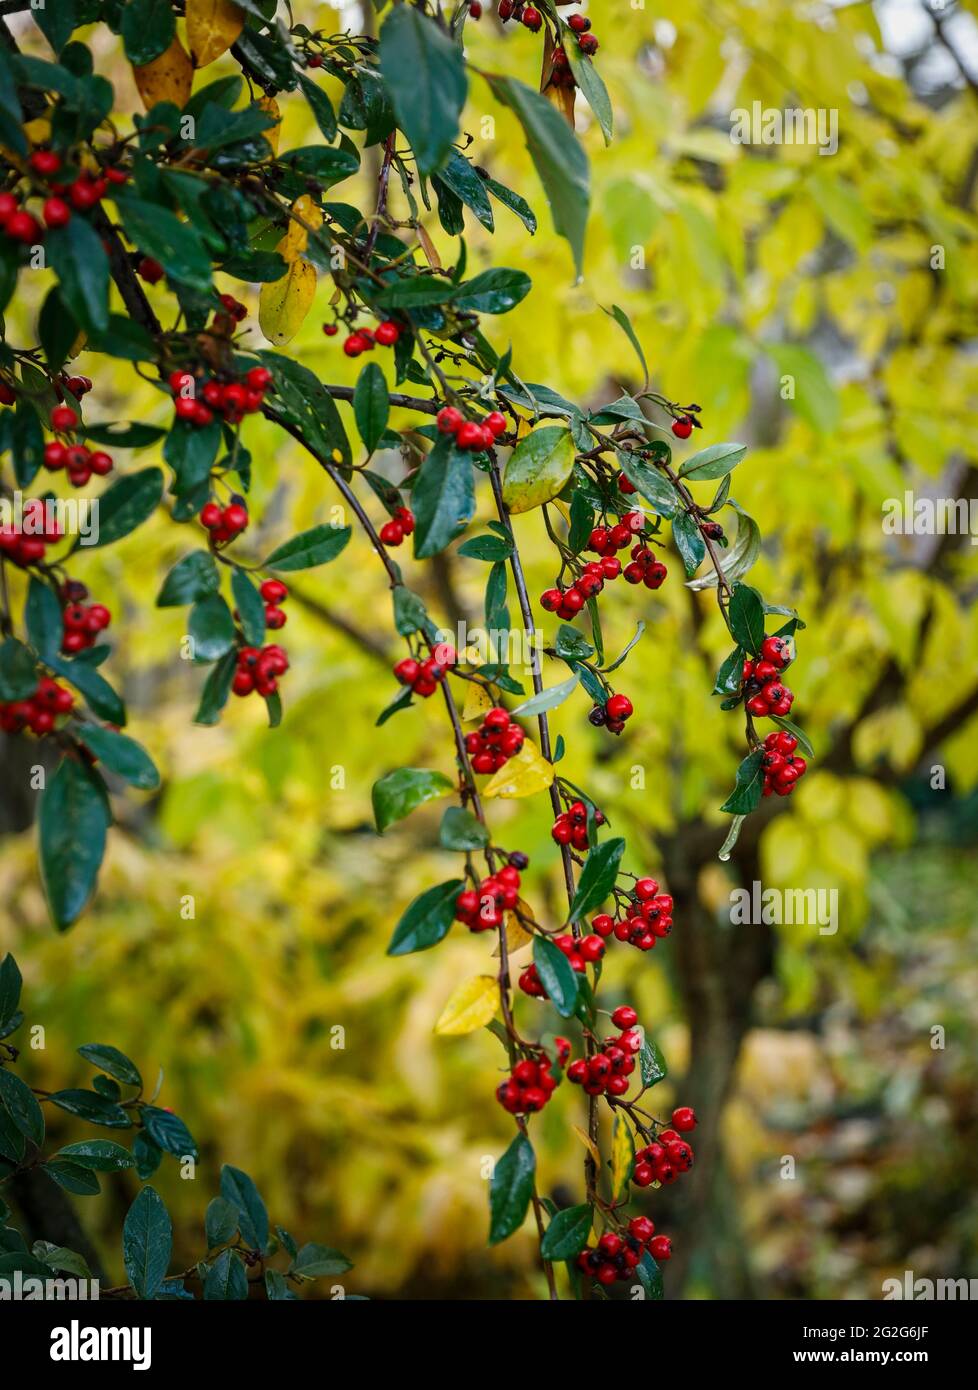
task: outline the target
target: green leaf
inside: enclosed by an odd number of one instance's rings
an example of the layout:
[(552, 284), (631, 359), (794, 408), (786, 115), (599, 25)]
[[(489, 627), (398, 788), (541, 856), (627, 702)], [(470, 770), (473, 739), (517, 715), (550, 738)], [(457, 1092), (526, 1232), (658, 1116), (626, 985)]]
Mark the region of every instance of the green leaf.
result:
[(741, 583), (735, 585), (727, 610), (730, 630), (734, 638), (745, 652), (755, 655), (759, 652), (765, 636), (765, 615), (763, 602), (758, 592), (749, 586)]
[(30, 12), (36, 24), (48, 40), (55, 53), (59, 55), (69, 40), (73, 31), (81, 21), (78, 12), (78, 0), (60, 0), (57, 4), (44, 4), (30, 7)]
[(39, 1148), (43, 1144), (45, 1131), (44, 1118), (40, 1107), (30, 1087), (18, 1076), (4, 1068), (0, 1068), (0, 1104), (17, 1130)]
[[(116, 195), (116, 204), (128, 237), (142, 253), (159, 261), (170, 278), (191, 289), (207, 293), (212, 289), (212, 267), (210, 254), (197, 231), (188, 223), (180, 220), (171, 212), (157, 204), (126, 195)], [(81, 219), (73, 218), (69, 227)]]
[(358, 431), (368, 453), (372, 453), (386, 430), (390, 412), (388, 389), (382, 370), (374, 361), (363, 366), (354, 389), (353, 408)]
[(534, 1187), (536, 1163), (534, 1151), (528, 1138), (520, 1132), (496, 1164), (490, 1186), (490, 1227), (488, 1244), (495, 1245), (506, 1239), (521, 1227), (525, 1219)]
[(219, 593), (212, 593), (196, 601), (189, 612), (188, 632), (193, 644), (193, 659), (198, 662), (209, 662), (218, 660), (228, 652), (234, 644), (235, 636), (233, 619), (227, 603)]
[(278, 1270), (266, 1268), (264, 1277), (267, 1297), (268, 1301), (297, 1301), (297, 1296), (290, 1287), (284, 1275)]
[(82, 1279), (92, 1279), (91, 1272), (84, 1258), (78, 1253), (61, 1246), (57, 1246), (45, 1241), (35, 1241), (32, 1253), (51, 1269), (66, 1272)]
[(276, 413), (299, 428), (311, 446), (324, 460), (349, 465), (351, 461), (350, 445), (335, 403), (321, 382), (311, 371), (297, 362), (270, 351), (263, 351), (258, 354), (260, 360), (273, 374), (275, 389), (273, 400)]
[(643, 1043), (639, 1056), (641, 1077), (644, 1087), (652, 1087), (665, 1078), (669, 1073), (665, 1059), (658, 1046), (653, 1040), (646, 1038)]
[(12, 418), (10, 441), (17, 484), (22, 489), (26, 489), (37, 475), (43, 461), (44, 441), (41, 421), (32, 404), (25, 400), (19, 400)]
[(618, 870), (625, 846), (625, 840), (617, 836), (590, 850), (580, 877), (571, 909), (569, 921), (576, 922), (583, 916), (597, 909), (610, 895), (617, 878)]
[(680, 506), (680, 500), (670, 481), (660, 472), (644, 460), (624, 450), (617, 450), (615, 456), (626, 477), (659, 515), (667, 519), (674, 518)]
[(162, 1151), (149, 1137), (144, 1130), (139, 1130), (133, 1139), (132, 1152), (135, 1160), (137, 1174), (141, 1181), (145, 1181), (155, 1173), (159, 1167), (163, 1156)]
[(511, 542), (501, 537), (488, 534), (469, 538), (458, 547), (458, 556), (493, 563), (507, 560), (513, 554)]
[(732, 443), (721, 443), (708, 447), (685, 460), (679, 470), (679, 476), (689, 481), (694, 482), (720, 478), (730, 473), (744, 457), (746, 453), (746, 446)]
[(452, 436), (441, 436), (424, 460), (418, 473), (412, 494), (412, 504), (415, 516), (414, 553), (416, 559), (428, 558), (446, 548), (464, 529), (475, 510), (475, 496), (471, 458), (469, 454), (456, 448)]
[(520, 218), (530, 235), (536, 234), (537, 226), (537, 220), (530, 206), (524, 198), (511, 189), (499, 183), (495, 180), (487, 177), (484, 181), (487, 190), (499, 201), (511, 211)]
[(232, 648), (211, 670), (204, 685), (199, 706), (193, 721), (203, 725), (212, 725), (217, 723), (221, 712), (225, 706), (229, 697), (237, 664), (236, 657), (236, 649)]
[(164, 476), (161, 469), (154, 466), (121, 478), (99, 497), (96, 547), (103, 547), (120, 539), (130, 533), (150, 517), (161, 501), (164, 487)]
[(17, 1014), (22, 988), (22, 976), (15, 959), (9, 951), (0, 963), (0, 1036), (6, 1036), (3, 1030)]
[(233, 1250), (229, 1248), (222, 1251), (206, 1274), (203, 1283), (203, 1299), (207, 1301), (222, 1300), (220, 1301), (243, 1300), (248, 1299), (248, 1282), (243, 1263)]
[(635, 1271), (647, 1299), (658, 1301), (664, 1299), (664, 1287), (661, 1269), (657, 1262), (646, 1251)]
[(427, 613), (422, 599), (403, 585), (399, 584), (393, 588), (392, 594), (395, 628), (399, 635), (407, 636), (417, 631), (425, 629), (428, 621)]
[(463, 880), (454, 879), (426, 890), (413, 901), (399, 920), (387, 950), (388, 955), (399, 956), (431, 948), (446, 936), (455, 918), (455, 902), (465, 885)]
[(314, 567), (331, 561), (339, 555), (350, 539), (351, 527), (335, 527), (323, 524), (301, 533), (279, 547), (265, 560), (264, 565), (282, 572), (290, 572)]
[(83, 695), (89, 707), (97, 717), (117, 726), (125, 725), (127, 716), (124, 704), (112, 687), (99, 672), (81, 657), (71, 661), (50, 656), (46, 660), (51, 669), (75, 685)]
[(61, 605), (50, 584), (32, 574), (29, 582), (28, 595), (25, 607), (25, 624), (29, 640), (40, 657), (46, 661), (58, 655), (63, 638), (63, 622)]
[(90, 1139), (71, 1144), (61, 1148), (54, 1157), (61, 1160), (70, 1161), (84, 1168), (108, 1173), (135, 1167), (135, 1159), (130, 1151), (123, 1146), (113, 1141), (94, 1139)]
[(153, 1187), (145, 1186), (140, 1191), (128, 1211), (123, 1225), (123, 1252), (125, 1267), (130, 1283), (140, 1299), (152, 1299), (166, 1276), (172, 1250), (172, 1224), (164, 1203)]
[(474, 169), (470, 161), (453, 149), (446, 163), (434, 182), (442, 182), (458, 199), (472, 210), (481, 224), (491, 233), (494, 229), (494, 220), (485, 182)]
[(814, 759), (816, 755), (812, 744), (802, 729), (788, 718), (773, 715), (769, 716), (776, 725), (786, 732), (794, 736), (798, 741), (799, 749), (806, 758)]
[(509, 311), (524, 299), (533, 285), (527, 273), (518, 270), (500, 267), (487, 270), (458, 286), (452, 297), (456, 308), (467, 312), (498, 315)]
[(52, 1180), (65, 1190), (81, 1196), (97, 1195), (100, 1191), (100, 1184), (94, 1172), (74, 1163), (51, 1159), (45, 1164), (45, 1171)]
[(72, 758), (64, 757), (48, 782), (40, 798), (39, 831), (41, 874), (50, 910), (56, 926), (60, 929), (68, 927), (80, 916), (93, 892), (104, 853), (107, 830), (111, 820), (107, 797), (101, 779), (89, 768)]
[(231, 587), (238, 615), (246, 642), (252, 646), (260, 647), (264, 641), (265, 631), (265, 605), (258, 589), (245, 571), (237, 568), (232, 571)]
[(29, 698), (34, 693), (38, 683), (38, 674), (34, 658), (28, 647), (14, 637), (8, 637), (0, 646), (0, 700), (7, 702)]
[(297, 1252), (289, 1271), (307, 1278), (315, 1278), (342, 1274), (353, 1267), (352, 1262), (339, 1251), (317, 1243), (306, 1243)]
[(389, 14), (380, 31), (380, 71), (388, 89), (399, 126), (404, 132), (416, 156), (419, 171), (423, 176), (435, 172), (444, 161), (458, 135), (460, 117), (467, 93), (467, 80), (461, 47), (450, 39), (435, 23), (413, 6), (399, 4)]
[(451, 793), (454, 789), (453, 781), (440, 772), (411, 768), (400, 768), (375, 781), (372, 791), (372, 803), (377, 830), (380, 834), (392, 824), (404, 818), (419, 806), (426, 802)]
[(208, 1250), (214, 1249), (232, 1239), (238, 1230), (238, 1209), (224, 1197), (216, 1196), (209, 1203), (205, 1213), (205, 1234)]
[(335, 112), (327, 94), (311, 80), (299, 72), (298, 77), (300, 89), (305, 96), (321, 133), (326, 141), (332, 142), (337, 133), (337, 124)]
[(185, 496), (201, 486), (209, 477), (216, 459), (222, 436), (221, 422), (216, 419), (201, 429), (188, 421), (176, 420), (167, 435), (163, 450), (164, 459), (174, 472), (174, 491), (177, 496)]
[(586, 659), (594, 655), (594, 648), (584, 635), (568, 624), (562, 624), (558, 630), (555, 642), (555, 652), (560, 658), (573, 660)]
[(50, 1094), (48, 1100), (59, 1108), (88, 1122), (112, 1128), (128, 1128), (132, 1126), (132, 1120), (122, 1107), (92, 1091), (81, 1089), (67, 1089)]
[(102, 1071), (123, 1084), (137, 1087), (142, 1085), (142, 1078), (136, 1065), (123, 1053), (111, 1045), (97, 1044), (86, 1044), (77, 1049), (80, 1055)]
[(167, 431), (158, 427), (130, 421), (117, 421), (84, 426), (84, 434), (87, 441), (97, 443), (110, 448), (138, 449), (153, 444), (166, 437)]
[(720, 809), (726, 812), (737, 815), (747, 815), (756, 809), (762, 799), (764, 775), (763, 765), (764, 749), (760, 748), (752, 752), (742, 761), (737, 770), (735, 788)]
[(132, 786), (145, 790), (154, 790), (160, 786), (159, 772), (146, 750), (136, 741), (121, 733), (95, 725), (85, 724), (78, 729), (78, 737), (96, 756), (107, 769), (115, 773)]
[(593, 1209), (586, 1203), (557, 1212), (548, 1226), (541, 1244), (541, 1256), (548, 1261), (574, 1260), (586, 1246), (593, 1222)]
[(696, 572), (706, 555), (706, 545), (696, 520), (687, 512), (680, 512), (673, 520), (673, 537), (684, 564), (686, 574), (689, 578)]
[(576, 83), (599, 123), (606, 145), (610, 143), (613, 132), (613, 113), (610, 99), (604, 82), (589, 56), (583, 53), (573, 31), (568, 32), (565, 27), (566, 41), (564, 45)]
[(218, 590), (220, 580), (216, 563), (209, 551), (194, 551), (182, 558), (169, 572), (156, 600), (156, 605), (162, 607), (189, 604)]
[(221, 1169), (220, 1193), (238, 1212), (240, 1232), (244, 1241), (253, 1249), (264, 1251), (268, 1245), (269, 1225), (266, 1207), (252, 1179), (241, 1170), (226, 1164)]
[(535, 935), (533, 941), (533, 957), (538, 974), (551, 1001), (559, 1014), (564, 1018), (573, 1016), (578, 1000), (578, 979), (568, 959), (560, 949), (544, 936)]
[(622, 650), (616, 659), (609, 665), (602, 668), (605, 675), (619, 668), (624, 662), (631, 651), (643, 636), (645, 629), (645, 621), (640, 619), (636, 625), (636, 630), (633, 636)]
[(175, 36), (175, 20), (170, 0), (129, 0), (122, 14), (120, 27), (127, 59), (136, 66), (143, 66), (151, 62), (165, 52)]
[(579, 673), (576, 669), (570, 678), (531, 697), (517, 706), (511, 711), (512, 715), (526, 717), (536, 716), (559, 705), (572, 694), (579, 681)]
[(450, 806), (444, 812), (439, 831), (439, 844), (443, 849), (466, 852), (481, 849), (489, 843), (489, 832), (485, 825), (476, 818), (473, 813), (462, 807)]
[(49, 264), (59, 278), (61, 295), (77, 322), (89, 332), (98, 333), (106, 329), (109, 323), (109, 261), (101, 239), (84, 217), (74, 215), (66, 226), (48, 230), (45, 240), (45, 253)]
[[(756, 521), (733, 503), (729, 504), (738, 511), (738, 528), (734, 542), (724, 554), (720, 564), (728, 583), (733, 584), (750, 570), (761, 552), (761, 533)], [(716, 586), (719, 580), (712, 566), (706, 574), (687, 583), (688, 588), (697, 591)]]
[(553, 499), (563, 490), (573, 470), (575, 457), (575, 446), (570, 430), (562, 425), (542, 425), (533, 430), (520, 441), (507, 461), (503, 483), (503, 500), (510, 513), (523, 513)]
[(640, 342), (629, 317), (625, 311), (618, 305), (612, 305), (611, 309), (603, 310), (618, 323), (634, 350), (639, 360), (644, 376), (645, 384), (649, 382), (649, 373), (646, 358)]
[(186, 1125), (180, 1117), (163, 1108), (147, 1105), (141, 1108), (141, 1115), (147, 1134), (160, 1149), (182, 1160), (187, 1157), (196, 1158), (198, 1154), (196, 1142)]
[(488, 79), (496, 98), (513, 110), (522, 125), (528, 149), (549, 201), (555, 230), (569, 241), (578, 277), (582, 272), (585, 233), (590, 201), (589, 167), (586, 154), (563, 117), (545, 96), (513, 78), (493, 76)]

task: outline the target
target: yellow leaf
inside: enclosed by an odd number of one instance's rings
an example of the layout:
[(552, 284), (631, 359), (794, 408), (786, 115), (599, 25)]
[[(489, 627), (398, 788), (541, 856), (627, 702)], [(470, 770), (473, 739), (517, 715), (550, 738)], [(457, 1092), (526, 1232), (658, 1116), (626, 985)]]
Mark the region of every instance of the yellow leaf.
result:
[(278, 153), (281, 130), (281, 113), (278, 104), (273, 97), (264, 96), (256, 102), (264, 112), (275, 120), (276, 124), (263, 132), (264, 137), (269, 144), (274, 156)]
[(493, 700), (486, 687), (477, 681), (468, 681), (466, 685), (466, 692), (461, 721), (466, 722), (477, 719), (481, 719), (488, 710), (493, 707)]
[(417, 235), (429, 265), (432, 269), (439, 270), (443, 269), (441, 259), (426, 229), (420, 223), (417, 228)]
[(218, 58), (235, 43), (244, 26), (244, 12), (230, 0), (186, 0), (185, 10), (188, 40), (195, 68), (203, 68)]
[(577, 1136), (590, 1153), (599, 1170), (602, 1164), (601, 1154), (596, 1145), (586, 1132), (576, 1125), (572, 1125), (572, 1130)]
[(190, 97), (193, 79), (193, 66), (189, 56), (176, 36), (167, 50), (149, 64), (133, 67), (134, 78), (141, 98), (147, 111), (159, 102), (168, 101), (182, 109)]
[(296, 219), (290, 219), (286, 235), (276, 249), (289, 265), (308, 248), (308, 227), (318, 231), (323, 221), (323, 214), (309, 195), (302, 195), (291, 206)]
[[(263, 284), (259, 298), (259, 322), (262, 331), (267, 340), (279, 346), (287, 343), (295, 336), (304, 321), (315, 296), (318, 276), (311, 262), (300, 256), (292, 260), (286, 274), (277, 281)], [(281, 254), (283, 243), (278, 248)]]
[(41, 116), (24, 124), (23, 131), (32, 147), (48, 143), (51, 138), (51, 126), (50, 119), (46, 116)]
[[(505, 914), (504, 921), (505, 937), (508, 954), (512, 955), (522, 949), (532, 941), (532, 935), (524, 926), (516, 912), (510, 911)], [(528, 920), (533, 920), (532, 911), (520, 900), (519, 906), (524, 918)], [(498, 942), (492, 956), (498, 957), (500, 953)]]
[(498, 980), (494, 976), (479, 975), (461, 984), (450, 996), (434, 1028), (435, 1033), (442, 1036), (467, 1034), (487, 1025), (496, 1014), (500, 1001)]
[(631, 1174), (634, 1156), (634, 1147), (631, 1130), (621, 1114), (617, 1114), (614, 1121), (612, 1143), (611, 1164), (612, 1200), (617, 1201), (625, 1189)]
[(530, 796), (551, 786), (555, 775), (553, 765), (545, 760), (536, 745), (531, 740), (525, 740), (520, 751), (492, 776), (482, 792), (484, 797), (498, 796), (504, 799), (512, 799)]

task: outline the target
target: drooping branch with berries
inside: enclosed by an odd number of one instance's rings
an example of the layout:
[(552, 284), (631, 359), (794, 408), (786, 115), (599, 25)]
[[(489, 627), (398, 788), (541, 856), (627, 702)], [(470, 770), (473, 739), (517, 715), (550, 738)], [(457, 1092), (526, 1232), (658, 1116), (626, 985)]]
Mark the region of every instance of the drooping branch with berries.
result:
[[(461, 856), (458, 876), (427, 888), (399, 917), (387, 950), (394, 956), (434, 948), (457, 923), (492, 942), (496, 966), (457, 987), (436, 1028), (448, 1036), (487, 1027), (502, 1044), (507, 1074), (495, 1093), (517, 1130), (490, 1183), (490, 1244), (514, 1234), (532, 1209), (549, 1296), (590, 1296), (621, 1282), (658, 1297), (670, 1243), (645, 1214), (627, 1215), (630, 1189), (671, 1183), (692, 1165), (693, 1111), (680, 1105), (666, 1121), (649, 1110), (648, 1092), (667, 1074), (663, 1057), (629, 1003), (598, 1004), (602, 957), (614, 941), (648, 951), (671, 933), (673, 898), (626, 856), (597, 801), (562, 771), (568, 748), (551, 738), (548, 712), (584, 691), (590, 724), (620, 737), (637, 709), (615, 678), (646, 626), (613, 658), (605, 651), (601, 595), (616, 579), (652, 595), (666, 582), (671, 541), (693, 591), (712, 589), (733, 648), (715, 678), (724, 709), (744, 706), (746, 754), (723, 810), (733, 817), (722, 855), (765, 794), (789, 795), (805, 769), (806, 738), (788, 718), (793, 698), (783, 680), (802, 621), (743, 582), (761, 549), (758, 527), (729, 494), (744, 446), (716, 443), (674, 464), (672, 447), (703, 427), (701, 405), (673, 402), (654, 390), (636, 330), (617, 305), (610, 310), (635, 351), (644, 384), (593, 410), (525, 377), (488, 339), (487, 320), (516, 308), (532, 288), (528, 274), (502, 266), (467, 274), (466, 217), (491, 232), (498, 206), (537, 229), (530, 203), (470, 159), (463, 115), (470, 80), (480, 81), (519, 121), (559, 232), (581, 269), (589, 196), (588, 161), (572, 127), (578, 90), (609, 137), (612, 104), (590, 56), (598, 49), (586, 17), (499, 1), (498, 14), (544, 36), (541, 90), (466, 63), (465, 28), (482, 6), (462, 3), (449, 18), (429, 4), (394, 4), (374, 37), (313, 32), (266, 0), (221, 6), (81, 3), (71, 23), (39, 10), (47, 57), (0, 46), (0, 139), (10, 154), (0, 187), (0, 291), (9, 306), (23, 274), (53, 271), (30, 346), (4, 339), (0, 360), (2, 497), (10, 512), (0, 527), (0, 729), (50, 740), (62, 755), (39, 800), (40, 866), (56, 926), (71, 926), (91, 900), (112, 819), (106, 776), (149, 790), (160, 781), (149, 754), (125, 733), (125, 703), (102, 673), (112, 615), (76, 574), (87, 545), (113, 545), (161, 511), (196, 540), (161, 583), (157, 605), (186, 607), (193, 662), (206, 668), (196, 721), (215, 724), (232, 696), (263, 701), (271, 727), (279, 724), (289, 658), (277, 635), (288, 621), (289, 576), (333, 561), (351, 541), (353, 525), (317, 525), (258, 557), (249, 545), (249, 418), (260, 415), (323, 472), (384, 569), (404, 655), (392, 667), (396, 688), (377, 725), (437, 696), (451, 728), (452, 771), (396, 768), (373, 785), (374, 812), (381, 833), (436, 797), (456, 796), (440, 821), (438, 847)], [(484, 594), (489, 650), (448, 639), (396, 559), (407, 542), (421, 564), (458, 543), (459, 558), (489, 568)], [(486, 805), (546, 793), (567, 904), (561, 921), (542, 923), (522, 894), (527, 854), (496, 842)], [(585, 1188), (581, 1204), (558, 1211), (540, 1191), (530, 1124), (564, 1079), (586, 1095)], [(125, 362), (160, 394), (162, 424), (95, 422), (86, 417), (98, 387), (67, 364), (93, 350)], [(255, 285), (261, 338), (280, 349), (293, 339), (320, 295), (330, 300), (323, 332), (347, 358), (369, 357), (352, 387), (323, 381), (292, 355), (261, 345), (244, 301), (218, 284)], [(129, 120), (73, 30), (98, 19), (116, 28), (146, 109)], [(117, 452), (161, 445), (162, 464), (124, 472), (100, 493), (92, 535), (74, 534), (66, 501), (114, 470)], [(553, 550), (553, 578), (535, 608), (556, 630), (538, 629), (517, 530), (535, 522)], [(380, 168), (365, 211), (337, 199), (332, 189), (358, 176), (363, 150), (376, 150)], [(280, 149), (283, 101), (305, 105), (316, 143)], [(425, 224), (430, 209), (459, 249), (446, 269)], [(201, 85), (194, 74), (221, 58), (236, 70)], [(378, 453), (401, 456), (400, 481), (373, 466)], [(602, 1107), (613, 1119), (610, 1156), (600, 1151)], [(543, 656), (562, 667), (560, 681), (545, 685)], [(716, 516), (726, 507), (737, 517), (732, 542)], [(477, 534), (467, 534), (480, 508), (493, 516)], [(555, 1010), (561, 1033), (546, 1032), (545, 1007)], [(511, 585), (519, 607), (518, 630), (507, 606)], [(510, 657), (514, 630), (527, 659)]]

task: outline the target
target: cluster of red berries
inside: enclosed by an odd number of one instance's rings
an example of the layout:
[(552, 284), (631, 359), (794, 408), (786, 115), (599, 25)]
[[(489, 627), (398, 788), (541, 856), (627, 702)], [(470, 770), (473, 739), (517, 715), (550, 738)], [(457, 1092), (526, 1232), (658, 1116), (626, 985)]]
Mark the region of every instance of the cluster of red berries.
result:
[[(538, 1059), (523, 1059), (514, 1066), (509, 1079), (499, 1085), (496, 1092), (497, 1099), (508, 1112), (514, 1114), (525, 1114), (538, 1112), (543, 1109), (558, 1083), (553, 1074), (551, 1058), (545, 1054)], [(566, 1039), (558, 1037), (554, 1039), (558, 1065), (562, 1069), (570, 1052), (570, 1044)]]
[(461, 450), (479, 451), (491, 448), (498, 437), (504, 433), (507, 427), (505, 417), (498, 411), (491, 412), (480, 422), (466, 420), (460, 411), (452, 406), (446, 406), (439, 411), (436, 417), (437, 427), (440, 433), (454, 436), (457, 445)]
[[(568, 845), (579, 851), (586, 851), (588, 847), (587, 809), (583, 801), (576, 801), (557, 816), (551, 830), (552, 837), (559, 846)], [(596, 809), (594, 818), (597, 825), (605, 824), (605, 818), (602, 812)]]
[(52, 731), (57, 716), (67, 714), (72, 710), (74, 701), (71, 692), (49, 677), (41, 677), (34, 693), (29, 698), (0, 704), (0, 730), (8, 734), (16, 734), (27, 728), (40, 737)]
[[(68, 445), (58, 440), (52, 440), (45, 447), (43, 455), (43, 466), (52, 472), (64, 469), (72, 486), (79, 487), (87, 485), (93, 475), (107, 476), (113, 470), (113, 458), (103, 450), (91, 450), (81, 442)], [(51, 412), (51, 425), (58, 433), (65, 434), (73, 432), (79, 423), (77, 413), (68, 405), (59, 405)], [(72, 382), (89, 380), (72, 378), (68, 384), (70, 390)]]
[(449, 669), (457, 663), (457, 654), (448, 644), (440, 643), (433, 647), (431, 656), (421, 661), (413, 657), (407, 657), (395, 664), (392, 671), (399, 683), (411, 687), (413, 693), (423, 698), (427, 698), (434, 694)]
[(401, 544), (406, 536), (412, 534), (415, 526), (415, 519), (412, 510), (405, 506), (399, 506), (393, 517), (380, 528), (379, 537), (382, 543), (391, 547), (395, 547)]
[(455, 917), (475, 932), (499, 928), (503, 924), (505, 911), (515, 909), (519, 900), (520, 874), (519, 865), (525, 868), (528, 861), (525, 855), (513, 855), (507, 864), (481, 881), (478, 888), (462, 890), (455, 902)]
[[(677, 1127), (662, 1130), (655, 1141), (635, 1153), (632, 1181), (639, 1187), (646, 1187), (655, 1182), (669, 1186), (684, 1172), (689, 1171), (693, 1165), (694, 1157), (692, 1148), (682, 1137)], [(695, 1114), (690, 1107), (680, 1107), (674, 1114), (674, 1126), (676, 1114), (686, 1121), (686, 1130), (695, 1127)]]
[(200, 514), (200, 522), (211, 534), (211, 545), (222, 545), (233, 539), (247, 528), (250, 519), (242, 499), (236, 499), (223, 508), (215, 502), (208, 502), (202, 508)]
[(57, 522), (49, 518), (44, 502), (39, 499), (30, 499), (23, 506), (23, 524), (20, 529), (12, 525), (0, 525), (0, 552), (14, 563), (23, 566), (35, 564), (43, 560), (47, 546), (59, 540), (62, 534)]
[(264, 580), (260, 587), (261, 597), (265, 604), (265, 619), (266, 627), (270, 630), (279, 630), (284, 627), (287, 621), (287, 614), (279, 607), (288, 597), (288, 588), (282, 581), (276, 578)]
[[(569, 933), (551, 938), (552, 942), (567, 958), (576, 973), (582, 974), (586, 972), (587, 965), (596, 963), (606, 953), (603, 941), (596, 935), (588, 935), (578, 939)], [(519, 987), (529, 996), (539, 998), (549, 998), (548, 992), (539, 977), (536, 965), (534, 964), (526, 968), (519, 977)]]
[[(375, 345), (392, 346), (398, 341), (402, 331), (400, 325), (390, 319), (382, 322), (373, 330), (362, 328), (354, 330), (343, 342), (343, 352), (350, 357), (355, 357), (373, 349)], [(327, 324), (322, 331), (328, 336), (334, 336), (338, 330), (336, 324)]]
[(795, 696), (779, 678), (779, 672), (789, 664), (791, 659), (791, 644), (778, 636), (764, 637), (758, 658), (745, 660), (743, 667), (743, 683), (747, 711), (757, 718), (771, 715), (786, 716), (789, 712)]
[(620, 735), (626, 722), (631, 716), (634, 710), (633, 704), (626, 695), (620, 693), (611, 695), (604, 704), (594, 704), (588, 716), (590, 723), (597, 727), (605, 727), (614, 734)]
[(247, 316), (247, 306), (232, 295), (227, 293), (219, 294), (220, 311), (216, 311), (211, 324), (213, 331), (218, 332), (225, 336), (232, 330), (234, 324), (242, 322)]
[(580, 576), (565, 589), (554, 587), (544, 592), (540, 599), (541, 607), (565, 620), (571, 620), (582, 610), (588, 600), (595, 597), (602, 591), (606, 580), (614, 580), (621, 572), (622, 568), (618, 559), (611, 555), (598, 562), (589, 562), (584, 565)]
[(798, 781), (805, 773), (808, 767), (804, 758), (793, 756), (799, 742), (795, 736), (785, 731), (770, 733), (764, 740), (764, 754), (762, 760), (764, 775), (763, 796), (774, 794), (785, 796), (790, 795)]
[(497, 706), (487, 711), (480, 728), (466, 735), (465, 744), (474, 772), (481, 774), (494, 773), (522, 748), (525, 737), (523, 729), (512, 720), (507, 710)]
[(626, 914), (618, 921), (607, 914), (600, 914), (592, 920), (592, 928), (602, 938), (614, 937), (643, 951), (653, 949), (657, 940), (670, 934), (673, 926), (673, 899), (669, 894), (660, 894), (658, 882), (650, 877), (637, 880)]
[(272, 383), (272, 374), (263, 365), (249, 368), (243, 380), (226, 382), (202, 378), (187, 370), (177, 370), (167, 379), (175, 400), (174, 410), (177, 418), (200, 428), (209, 425), (217, 413), (229, 424), (238, 424), (245, 416), (261, 410), (265, 395)]
[[(45, 227), (51, 229), (68, 225), (75, 211), (88, 211), (105, 197), (109, 183), (125, 183), (128, 177), (123, 171), (110, 168), (94, 178), (84, 170), (69, 184), (54, 181), (50, 182), (50, 196), (45, 199), (41, 213), (43, 224), (23, 206), (15, 195), (9, 192), (0, 193), (0, 229), (12, 240), (31, 245), (43, 240)], [(50, 181), (63, 168), (60, 155), (51, 150), (37, 150), (32, 153), (29, 162), (34, 175)]]
[(59, 588), (59, 596), (63, 605), (62, 613), (64, 630), (61, 649), (65, 654), (72, 655), (93, 646), (99, 634), (111, 624), (111, 611), (102, 604), (95, 603), (86, 605), (84, 601), (90, 596), (87, 587), (79, 581), (68, 580)]
[(668, 571), (666, 566), (645, 544), (639, 543), (632, 547), (630, 563), (625, 566), (623, 573), (626, 582), (635, 585), (642, 583), (650, 590), (658, 590), (665, 581)]
[(648, 1217), (640, 1216), (630, 1220), (625, 1236), (613, 1231), (606, 1231), (600, 1238), (595, 1247), (588, 1247), (577, 1257), (577, 1267), (584, 1273), (591, 1276), (605, 1286), (630, 1279), (646, 1251), (658, 1262), (668, 1260), (672, 1253), (672, 1242), (668, 1236), (654, 1236), (655, 1225)]
[(635, 1055), (640, 1052), (642, 1045), (641, 1034), (633, 1027), (638, 1018), (633, 1008), (623, 1004), (612, 1013), (612, 1022), (622, 1030), (619, 1035), (607, 1038), (603, 1041), (601, 1049), (589, 1058), (578, 1059), (567, 1068), (567, 1077), (572, 1083), (581, 1085), (587, 1095), (597, 1096), (607, 1093), (612, 1096), (621, 1096), (629, 1089), (629, 1077), (635, 1068)]
[(260, 649), (247, 646), (240, 648), (237, 655), (237, 666), (232, 683), (233, 694), (244, 697), (256, 690), (261, 696), (268, 696), (275, 693), (278, 687), (278, 677), (285, 674), (289, 667), (288, 657), (283, 648), (276, 644), (269, 644)]

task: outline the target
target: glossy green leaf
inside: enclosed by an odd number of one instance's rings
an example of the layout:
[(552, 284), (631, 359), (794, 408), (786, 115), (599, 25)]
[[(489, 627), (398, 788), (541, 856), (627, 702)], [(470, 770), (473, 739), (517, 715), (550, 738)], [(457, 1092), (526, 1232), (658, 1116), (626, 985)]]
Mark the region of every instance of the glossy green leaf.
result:
[(388, 955), (399, 956), (431, 948), (446, 936), (455, 918), (455, 902), (465, 885), (463, 880), (454, 879), (426, 890), (413, 901), (399, 920), (387, 950)]

